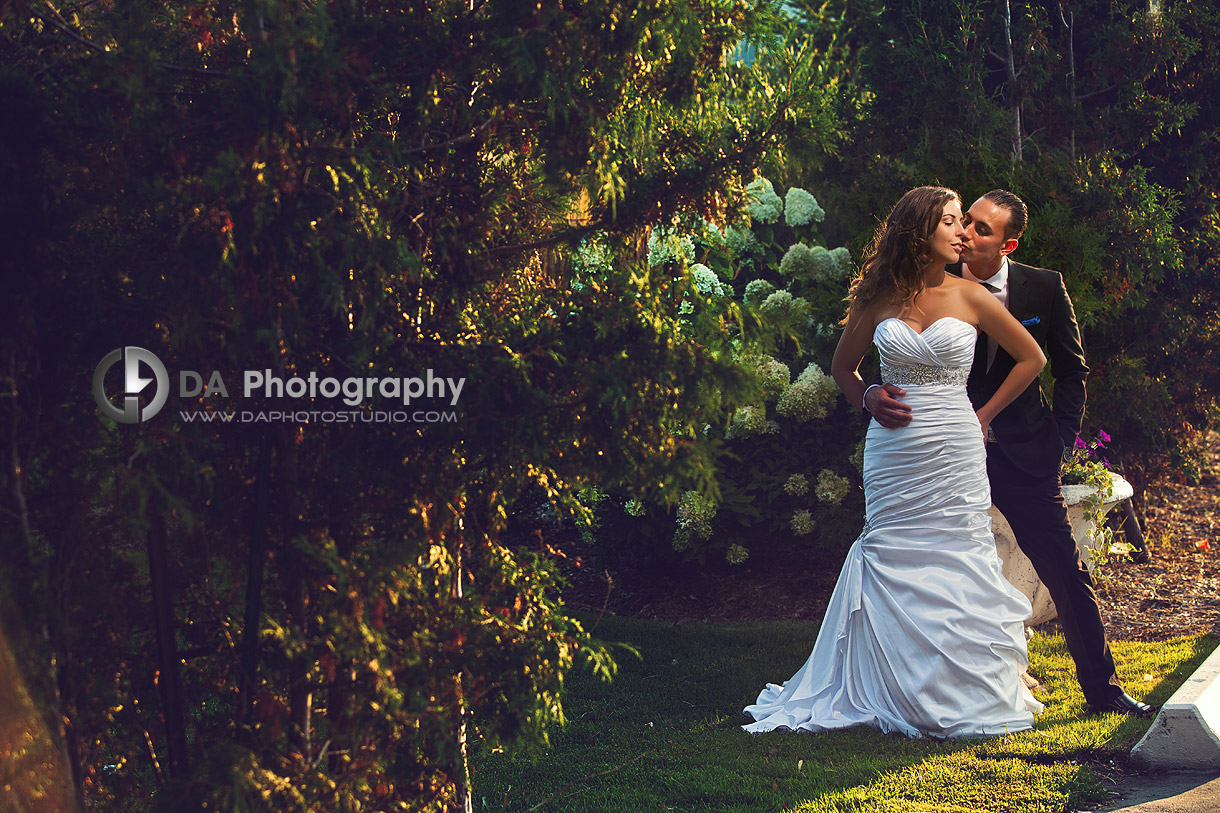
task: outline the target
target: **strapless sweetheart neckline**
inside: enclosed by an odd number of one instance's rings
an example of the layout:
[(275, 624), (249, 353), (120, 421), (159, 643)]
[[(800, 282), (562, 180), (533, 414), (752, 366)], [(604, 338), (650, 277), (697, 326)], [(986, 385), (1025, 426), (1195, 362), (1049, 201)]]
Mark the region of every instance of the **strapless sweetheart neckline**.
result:
[(950, 320), (956, 321), (975, 329), (973, 325), (957, 317), (951, 316), (944, 316), (934, 320), (921, 331), (917, 331), (912, 325), (897, 317), (888, 317), (877, 323), (877, 327), (889, 321), (895, 321), (905, 326), (913, 333), (917, 336), (921, 336), (941, 321)]

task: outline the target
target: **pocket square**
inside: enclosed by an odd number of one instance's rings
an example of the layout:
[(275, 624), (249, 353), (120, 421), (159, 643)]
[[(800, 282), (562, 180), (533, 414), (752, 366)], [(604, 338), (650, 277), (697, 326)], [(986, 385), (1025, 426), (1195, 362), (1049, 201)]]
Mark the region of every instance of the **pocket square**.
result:
[(1027, 327), (1041, 323), (1040, 317), (1035, 316), (1028, 319), (1020, 321), (1022, 325)]

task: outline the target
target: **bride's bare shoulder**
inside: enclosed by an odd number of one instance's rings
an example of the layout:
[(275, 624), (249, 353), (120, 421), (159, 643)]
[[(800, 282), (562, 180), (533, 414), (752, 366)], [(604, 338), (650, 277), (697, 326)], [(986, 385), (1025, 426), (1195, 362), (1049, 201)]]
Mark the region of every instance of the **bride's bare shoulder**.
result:
[(885, 318), (884, 312), (893, 308), (879, 298), (866, 303), (855, 303), (850, 308), (847, 321), (848, 325), (854, 328), (863, 328), (871, 331), (877, 323)]

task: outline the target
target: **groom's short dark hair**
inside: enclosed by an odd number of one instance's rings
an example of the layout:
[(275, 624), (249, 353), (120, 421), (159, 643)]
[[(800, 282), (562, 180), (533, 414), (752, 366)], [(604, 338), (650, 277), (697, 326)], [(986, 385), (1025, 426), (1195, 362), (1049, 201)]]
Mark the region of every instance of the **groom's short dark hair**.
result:
[(1013, 193), (1002, 189), (997, 189), (988, 192), (981, 197), (1008, 211), (1010, 216), (1009, 221), (1005, 229), (1005, 239), (1020, 238), (1025, 230), (1028, 218), (1028, 209), (1023, 200)]

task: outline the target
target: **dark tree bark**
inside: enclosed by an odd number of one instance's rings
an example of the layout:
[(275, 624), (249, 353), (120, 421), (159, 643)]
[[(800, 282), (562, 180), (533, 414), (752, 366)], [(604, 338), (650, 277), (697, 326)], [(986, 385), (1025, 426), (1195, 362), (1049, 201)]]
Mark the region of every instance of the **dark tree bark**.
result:
[(261, 438), (257, 462), (254, 505), (247, 568), (247, 580), (242, 639), (240, 687), (240, 718), (244, 721), (249, 720), (257, 682), (258, 660), (258, 634), (262, 612), (262, 595), (268, 535), (269, 496), (272, 446), (269, 434), (264, 433)]
[(7, 468), (6, 475), (9, 481), (9, 491), (19, 530), (16, 548), (4, 552), (4, 557), (26, 573), (32, 572), (32, 536), (27, 505), (22, 484), (22, 469), (18, 446), (19, 426), (19, 414), (17, 396), (15, 351), (10, 351), (5, 364), (5, 386), (0, 396), (8, 406), (7, 438), (8, 442)]
[(157, 513), (152, 519), (147, 536), (150, 578), (152, 590), (157, 649), (158, 683), (164, 709), (170, 775), (177, 778), (185, 776), (189, 770), (184, 706), (182, 698), (171, 586), (168, 571), (167, 532), (165, 517)]
[[(307, 591), (304, 559), (296, 541), (302, 529), (299, 505), (299, 462), (293, 429), (281, 426), (277, 432), (277, 454), (280, 503), (283, 511), (283, 580), (285, 605), (289, 621), (303, 636), (307, 636)], [(310, 759), (312, 692), (307, 680), (308, 660), (306, 655), (297, 655), (289, 663), (289, 710), (293, 741), (305, 758)], [(282, 367), (276, 374), (283, 376)]]
[[(454, 701), (451, 708), (451, 723), (455, 745), (453, 761), (450, 774), (455, 784), (458, 809), (463, 813), (473, 813), (473, 804), (468, 757), (467, 732), (468, 705), (466, 699), (466, 688), (463, 673), (459, 668), (453, 675)], [(451, 529), (451, 554), (453, 558), (453, 579), (451, 589), (451, 600), (460, 603), (463, 597), (463, 581), (465, 574), (464, 552), (466, 547), (467, 533), (471, 530), (466, 527), (466, 502), (456, 506)]]

